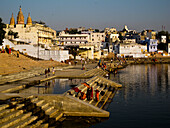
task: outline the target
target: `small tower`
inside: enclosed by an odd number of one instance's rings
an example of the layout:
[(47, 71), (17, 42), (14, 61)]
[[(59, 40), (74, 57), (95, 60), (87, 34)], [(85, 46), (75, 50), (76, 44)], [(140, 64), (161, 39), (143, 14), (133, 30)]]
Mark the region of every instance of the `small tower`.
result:
[(15, 20), (13, 16), (13, 12), (12, 15), (12, 16), (10, 20), (10, 25), (15, 25)]
[(21, 5), (20, 7), (20, 11), (18, 13), (17, 20), (17, 24), (23, 24), (24, 26), (24, 16), (21, 10)]
[(30, 16), (30, 12), (28, 15), (27, 21), (27, 25), (32, 25), (32, 20)]

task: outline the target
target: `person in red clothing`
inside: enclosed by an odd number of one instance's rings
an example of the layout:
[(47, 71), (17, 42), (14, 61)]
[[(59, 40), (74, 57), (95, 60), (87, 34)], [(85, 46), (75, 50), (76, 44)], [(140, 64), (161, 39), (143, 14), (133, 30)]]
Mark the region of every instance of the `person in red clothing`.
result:
[(96, 101), (99, 101), (99, 91), (100, 90), (96, 89), (96, 93), (95, 98), (96, 96)]
[(91, 90), (91, 96), (90, 98), (92, 101), (93, 97), (93, 87), (92, 86), (90, 92)]
[(89, 84), (85, 83), (81, 83), (88, 88), (90, 88)]
[(11, 54), (11, 48), (9, 48), (9, 54)]
[(81, 92), (81, 98), (79, 99), (84, 100), (86, 98), (86, 94), (83, 92)]

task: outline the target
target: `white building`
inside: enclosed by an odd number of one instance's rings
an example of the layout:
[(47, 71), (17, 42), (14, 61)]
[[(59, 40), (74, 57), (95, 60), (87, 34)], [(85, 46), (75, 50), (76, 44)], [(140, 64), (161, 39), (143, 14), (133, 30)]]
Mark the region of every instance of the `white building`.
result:
[(161, 43), (166, 43), (166, 36), (161, 36)]
[(157, 47), (158, 43), (157, 39), (146, 39), (147, 47), (147, 51), (150, 52), (157, 52)]
[(105, 42), (105, 33), (98, 33), (94, 32), (96, 33), (91, 33), (89, 37), (89, 42), (93, 44), (97, 44), (96, 43), (98, 44), (102, 42)]
[(53, 41), (55, 41), (56, 37), (56, 31), (50, 28), (51, 27), (44, 26), (46, 25), (35, 23), (37, 24), (32, 24), (32, 20), (29, 13), (26, 25), (24, 22), (24, 16), (21, 10), (21, 6), (20, 9), (18, 13), (17, 19), (17, 23), (15, 25), (15, 20), (12, 13), (12, 16), (10, 20), (10, 24), (6, 24), (7, 27), (5, 29), (6, 33), (5, 37), (9, 39), (14, 39), (13, 36), (12, 36), (7, 33), (12, 32), (16, 32), (18, 33), (18, 37), (17, 39), (22, 41), (26, 43), (29, 43), (33, 45), (38, 44), (38, 43), (45, 46), (46, 45), (52, 45)]
[(110, 34), (109, 38), (109, 42), (112, 43), (114, 43), (116, 41), (120, 41), (119, 38), (119, 34)]
[(110, 28), (105, 28), (104, 31), (106, 33), (112, 33), (117, 31), (116, 28), (112, 28), (114, 27)]
[(170, 43), (168, 43), (168, 53), (170, 57)]
[(4, 41), (3, 45), (4, 49), (8, 44), (9, 47), (15, 49), (13, 50), (18, 50), (22, 53), (29, 55), (29, 56), (42, 59), (47, 60), (53, 59), (53, 60), (61, 62), (61, 61), (65, 61), (65, 60), (69, 59), (69, 55), (68, 50), (45, 50), (45, 48), (38, 47), (40, 48), (37, 47), (39, 46), (35, 46), (28, 44), (18, 44), (16, 45), (12, 43), (12, 42), (7, 39), (2, 40)]
[(80, 45), (87, 44), (89, 41), (89, 35), (87, 34), (65, 34), (65, 33), (63, 30), (61, 33), (60, 31), (59, 38), (60, 45), (67, 46), (67, 45), (71, 46), (76, 45)]
[(129, 39), (125, 38), (127, 39), (123, 40), (124, 45), (125, 43), (129, 44), (130, 43), (135, 44), (136, 43), (136, 39)]
[(119, 48), (118, 52), (118, 56), (125, 56), (123, 57), (129, 56), (133, 56), (135, 58), (141, 57), (145, 57), (145, 53), (147, 52), (147, 45), (142, 45), (135, 43), (130, 43), (126, 44), (121, 44), (117, 47), (119, 47), (118, 50)]

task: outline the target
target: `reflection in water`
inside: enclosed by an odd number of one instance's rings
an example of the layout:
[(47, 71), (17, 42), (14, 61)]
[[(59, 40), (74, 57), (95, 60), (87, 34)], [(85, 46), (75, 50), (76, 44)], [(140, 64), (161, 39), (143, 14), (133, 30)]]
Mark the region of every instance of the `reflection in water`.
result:
[[(118, 128), (122, 127), (127, 128), (170, 128), (170, 80), (167, 78), (170, 78), (170, 64), (157, 64), (155, 65), (149, 64), (147, 65), (130, 65), (126, 68), (119, 71), (115, 76), (111, 73), (110, 79), (123, 85), (123, 88), (118, 91), (114, 98), (112, 103), (109, 106), (107, 110), (110, 112), (110, 116), (108, 120), (101, 122), (102, 120), (94, 122), (89, 122), (88, 120), (84, 120), (84, 118), (78, 118), (78, 121), (74, 119), (70, 120), (70, 119), (65, 121), (61, 123), (61, 127), (84, 127), (109, 128), (114, 128), (112, 127)], [(22, 91), (28, 91), (25, 93), (33, 93), (37, 94), (38, 93), (42, 94), (47, 93), (61, 94), (65, 92), (71, 88), (70, 84), (71, 85), (76, 85), (88, 80), (75, 79), (71, 80), (67, 79), (57, 79), (49, 81), (51, 84), (43, 83), (35, 87), (28, 88)], [(87, 123), (89, 125), (83, 125)]]
[(47, 81), (38, 85), (28, 88), (29, 89), (20, 90), (19, 93), (35, 94), (62, 94), (72, 88), (72, 87), (80, 84), (87, 81), (87, 79), (52, 79), (54, 80)]
[(122, 70), (120, 70), (116, 76), (111, 75), (111, 80), (122, 84), (123, 88), (119, 90), (117, 95), (114, 98), (108, 109), (109, 113), (110, 111), (110, 116), (109, 120), (107, 120), (99, 124), (93, 125), (93, 127), (105, 127), (110, 128), (115, 127), (134, 128), (138, 127), (139, 128), (146, 128), (144, 127), (151, 128), (169, 128), (170, 126), (170, 80), (167, 78), (170, 78), (170, 64), (157, 64), (155, 65), (149, 64), (147, 65), (130, 65), (126, 68)]

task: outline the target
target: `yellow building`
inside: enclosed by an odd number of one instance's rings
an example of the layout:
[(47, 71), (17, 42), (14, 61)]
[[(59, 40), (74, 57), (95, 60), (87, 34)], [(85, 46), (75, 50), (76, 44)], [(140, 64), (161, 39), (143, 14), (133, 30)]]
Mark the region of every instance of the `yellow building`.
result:
[[(21, 7), (20, 8), (17, 17), (17, 21), (15, 25), (15, 20), (12, 12), (12, 16), (10, 20), (10, 24), (6, 24), (6, 30), (5, 28), (6, 33), (5, 37), (8, 39), (16, 40), (18, 42), (31, 43), (29, 44), (35, 45), (35, 44), (37, 45), (38, 43), (42, 45), (46, 45), (50, 46), (56, 38), (56, 31), (42, 24), (37, 23), (33, 24), (32, 21), (30, 14), (30, 12), (28, 15), (26, 24), (24, 24), (24, 16), (22, 12)], [(16, 39), (15, 39), (10, 35), (8, 35), (9, 30), (10, 31), (19, 33), (18, 34), (18, 38)]]

